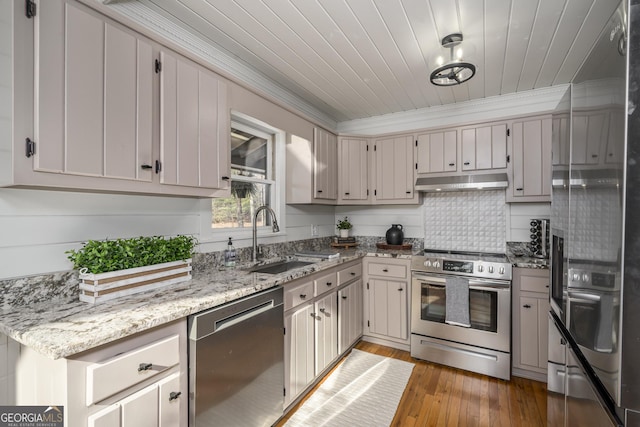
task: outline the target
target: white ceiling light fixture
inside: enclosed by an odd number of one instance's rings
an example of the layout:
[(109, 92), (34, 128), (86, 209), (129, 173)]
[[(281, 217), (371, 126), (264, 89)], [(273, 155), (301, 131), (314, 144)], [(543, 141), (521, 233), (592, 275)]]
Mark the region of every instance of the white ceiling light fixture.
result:
[(475, 75), (476, 67), (472, 64), (462, 60), (462, 49), (454, 50), (463, 40), (462, 33), (453, 33), (443, 38), (441, 42), (442, 46), (450, 49), (450, 61), (444, 64), (440, 63), (438, 67), (431, 73), (430, 77), (431, 83), (437, 86), (449, 86), (458, 85), (467, 81)]

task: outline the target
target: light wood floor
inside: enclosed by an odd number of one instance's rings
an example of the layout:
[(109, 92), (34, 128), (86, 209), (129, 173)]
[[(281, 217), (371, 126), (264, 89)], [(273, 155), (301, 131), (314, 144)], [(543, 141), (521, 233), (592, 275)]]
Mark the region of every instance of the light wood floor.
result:
[[(415, 363), (415, 367), (399, 404), (392, 426), (410, 427), (415, 426), (546, 426), (546, 384), (513, 376), (510, 382), (411, 358), (408, 352), (366, 342), (359, 342), (355, 348), (377, 354)], [(286, 421), (305, 400), (296, 405), (276, 426), (281, 427)], [(308, 396), (321, 384), (320, 382)]]

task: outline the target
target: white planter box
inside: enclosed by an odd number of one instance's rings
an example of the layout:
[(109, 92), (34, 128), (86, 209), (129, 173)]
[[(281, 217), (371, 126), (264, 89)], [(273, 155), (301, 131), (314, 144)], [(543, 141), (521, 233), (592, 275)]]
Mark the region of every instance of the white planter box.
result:
[(98, 274), (80, 273), (80, 301), (94, 303), (113, 299), (118, 297), (152, 290), (175, 283), (191, 280), (192, 259), (177, 261)]

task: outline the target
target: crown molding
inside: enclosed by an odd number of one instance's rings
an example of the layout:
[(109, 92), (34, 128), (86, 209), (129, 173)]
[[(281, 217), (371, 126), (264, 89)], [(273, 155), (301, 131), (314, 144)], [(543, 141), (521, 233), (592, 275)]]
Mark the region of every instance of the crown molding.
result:
[(113, 16), (113, 11), (117, 15), (125, 18), (146, 35), (155, 39), (160, 38), (190, 53), (214, 71), (256, 93), (280, 105), (288, 110), (330, 130), (335, 130), (337, 126), (337, 120), (331, 116), (279, 84), (253, 69), (247, 64), (237, 59), (221, 47), (194, 34), (181, 27), (150, 7), (145, 0), (135, 1), (114, 1), (106, 2), (98, 0), (91, 2), (83, 1)]
[(568, 84), (497, 96), (438, 106), (342, 122), (338, 123), (338, 132), (342, 134), (375, 135), (438, 127), (457, 125), (463, 123), (469, 123), (503, 119), (512, 117), (556, 111), (569, 87)]

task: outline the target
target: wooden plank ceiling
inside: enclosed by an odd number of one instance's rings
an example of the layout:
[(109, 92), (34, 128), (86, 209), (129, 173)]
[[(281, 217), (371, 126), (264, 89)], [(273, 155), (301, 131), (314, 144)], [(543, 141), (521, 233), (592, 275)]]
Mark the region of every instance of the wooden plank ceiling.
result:
[[(177, 1), (141, 0), (143, 4), (214, 45), (225, 50), (280, 86), (289, 90), (339, 122), (505, 94), (568, 83), (574, 76), (619, 2), (612, 0), (181, 0)], [(443, 88), (432, 85), (429, 80), (436, 56), (443, 55), (448, 60), (449, 51), (440, 47), (442, 37), (455, 32), (462, 32), (464, 59), (476, 65), (478, 73), (469, 81), (459, 86)]]

